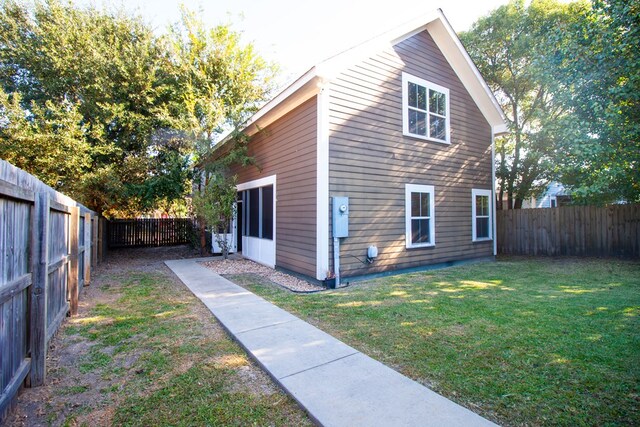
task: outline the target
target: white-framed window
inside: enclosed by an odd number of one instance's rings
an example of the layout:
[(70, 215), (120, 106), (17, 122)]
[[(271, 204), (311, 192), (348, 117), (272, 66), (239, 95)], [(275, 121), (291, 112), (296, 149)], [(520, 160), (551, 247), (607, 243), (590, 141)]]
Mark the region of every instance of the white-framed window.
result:
[(491, 190), (472, 189), (472, 240), (475, 241), (492, 240)]
[(403, 134), (409, 136), (442, 143), (450, 143), (449, 89), (403, 72), (402, 81)]
[(428, 185), (405, 184), (405, 216), (406, 248), (412, 248), (430, 246), (435, 245), (435, 217), (434, 194), (434, 186)]

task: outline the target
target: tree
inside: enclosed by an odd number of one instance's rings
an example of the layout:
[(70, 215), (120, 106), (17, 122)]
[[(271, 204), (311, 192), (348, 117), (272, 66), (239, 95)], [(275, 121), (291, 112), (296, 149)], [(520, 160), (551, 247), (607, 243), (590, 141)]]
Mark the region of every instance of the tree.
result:
[(208, 225), (215, 239), (222, 251), (225, 261), (228, 257), (230, 248), (228, 237), (230, 224), (236, 213), (236, 197), (237, 193), (235, 177), (229, 178), (220, 175), (214, 175), (209, 179), (202, 192), (193, 196), (193, 207), (199, 221), (203, 222)]
[[(39, 113), (47, 110), (52, 129), (71, 129), (69, 119), (75, 120), (74, 137), (83, 144), (79, 154), (88, 153), (91, 162), (78, 164), (73, 158), (55, 157), (43, 152), (48, 164), (61, 163), (61, 172), (83, 171), (71, 177), (59, 177), (60, 190), (70, 192), (69, 182), (74, 181), (74, 195), (87, 206), (107, 216), (124, 216), (135, 215), (180, 202), (190, 192), (193, 162), (197, 160), (196, 146), (203, 146), (202, 153), (212, 144), (214, 134), (239, 121), (268, 95), (274, 70), (248, 45), (242, 45), (238, 34), (225, 24), (209, 30), (188, 11), (168, 35), (157, 36), (139, 16), (131, 16), (121, 11), (109, 12), (91, 7), (81, 8), (55, 0), (38, 0), (30, 7), (12, 0), (0, 0), (0, 84), (9, 98), (18, 100), (26, 119), (21, 128), (33, 127)], [(53, 115), (52, 106), (63, 106), (68, 113), (63, 124), (62, 109)], [(18, 124), (8, 124), (6, 114), (0, 126), (18, 129)], [(2, 156), (18, 158), (14, 143), (11, 150)], [(39, 174), (40, 168), (25, 163), (26, 168)]]
[(46, 184), (58, 190), (65, 190), (71, 196), (78, 196), (80, 189), (77, 184), (81, 181), (91, 162), (91, 148), (84, 138), (85, 130), (81, 123), (81, 116), (75, 104), (67, 102), (57, 105), (50, 101), (45, 102), (43, 107), (33, 102), (27, 111), (22, 106), (22, 100), (18, 92), (10, 96), (0, 88), (0, 157), (38, 177)]
[(193, 207), (201, 226), (201, 251), (204, 252), (205, 240), (205, 226), (209, 227), (223, 253), (224, 259), (227, 259), (230, 248), (226, 236), (229, 232), (230, 221), (236, 216), (237, 185), (237, 175), (233, 175), (231, 170), (234, 165), (245, 167), (251, 165), (257, 166), (254, 158), (248, 155), (248, 146), (249, 138), (244, 134), (236, 130), (231, 135), (227, 147), (219, 147), (209, 150), (207, 157), (202, 160), (200, 167), (202, 171), (198, 188), (193, 199)]
[[(566, 113), (564, 106), (556, 102), (547, 80), (543, 76), (544, 70), (539, 67), (539, 58), (545, 54), (542, 42), (547, 32), (569, 18), (569, 7), (554, 0), (533, 0), (527, 8), (523, 0), (513, 0), (474, 23), (470, 31), (462, 34), (461, 39), (478, 68), (497, 98), (506, 115), (510, 134), (496, 138), (496, 174), (499, 190), (497, 201), (499, 208), (521, 208), (523, 200), (541, 190), (553, 175), (554, 167), (552, 163), (556, 138), (551, 129)], [(506, 192), (508, 206), (501, 206)]]
[(181, 22), (172, 26), (167, 38), (172, 66), (170, 70), (170, 77), (178, 93), (177, 113), (184, 121), (184, 127), (196, 141), (196, 155), (198, 159), (206, 156), (215, 143), (216, 137), (240, 126), (263, 102), (267, 101), (274, 88), (273, 80), (278, 70), (274, 64), (269, 63), (256, 53), (252, 44), (242, 44), (240, 34), (232, 31), (228, 25), (222, 25), (209, 29), (196, 14), (183, 8)]
[[(246, 165), (254, 162), (247, 154), (246, 137), (236, 130), (269, 96), (273, 88), (273, 78), (277, 72), (277, 67), (267, 62), (256, 54), (252, 45), (242, 45), (239, 33), (231, 32), (228, 26), (219, 26), (209, 30), (193, 12), (183, 9), (181, 23), (173, 26), (169, 35), (170, 47), (170, 57), (172, 62), (171, 75), (180, 96), (178, 115), (185, 120), (185, 127), (196, 142), (194, 157), (195, 162), (196, 192), (193, 202), (194, 210), (199, 219), (201, 252), (206, 248), (205, 229), (208, 225), (226, 256), (228, 252), (227, 241), (219, 230), (226, 230), (236, 200), (235, 177), (231, 175), (229, 166), (235, 163)], [(211, 153), (215, 148), (215, 136), (228, 131), (234, 146), (225, 156), (211, 160)]]
[(606, 203), (622, 199), (631, 202), (640, 202), (640, 49), (640, 3), (626, 0), (597, 0), (592, 6), (578, 10), (573, 19), (553, 29), (548, 33), (547, 54), (541, 61), (547, 72), (548, 83), (556, 95), (557, 102), (561, 102), (572, 112), (557, 130), (560, 135), (556, 158), (562, 182), (572, 187), (574, 198), (583, 203)]

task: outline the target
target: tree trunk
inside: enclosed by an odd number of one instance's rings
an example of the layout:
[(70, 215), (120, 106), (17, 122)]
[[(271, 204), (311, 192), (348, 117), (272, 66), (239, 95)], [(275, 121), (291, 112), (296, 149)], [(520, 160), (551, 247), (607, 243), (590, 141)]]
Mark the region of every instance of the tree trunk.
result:
[(204, 220), (200, 219), (200, 252), (201, 256), (205, 256), (206, 254), (206, 229)]
[(523, 198), (516, 197), (514, 203), (514, 209), (522, 209)]

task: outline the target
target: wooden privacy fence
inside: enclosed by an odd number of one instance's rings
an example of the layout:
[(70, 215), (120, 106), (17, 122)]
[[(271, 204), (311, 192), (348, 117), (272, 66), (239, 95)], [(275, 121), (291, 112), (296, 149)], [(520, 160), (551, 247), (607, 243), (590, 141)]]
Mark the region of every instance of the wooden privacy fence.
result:
[(0, 159), (0, 424), (5, 417), (19, 389), (25, 382), (30, 386), (43, 385), (46, 375), (45, 361), (49, 342), (68, 313), (77, 314), (80, 288), (90, 282), (92, 269), (104, 255), (99, 230), (104, 227), (104, 220), (100, 220), (93, 212), (42, 183), (34, 177)]
[(112, 220), (108, 222), (108, 248), (129, 247), (158, 246), (168, 246), (189, 243), (191, 234), (193, 229), (193, 223), (191, 219), (185, 218), (162, 218), (158, 219), (124, 219)]
[(615, 205), (604, 207), (582, 206), (570, 206), (554, 208), (505, 210), (496, 212), (498, 253), (518, 255), (547, 255), (640, 257), (640, 205)]

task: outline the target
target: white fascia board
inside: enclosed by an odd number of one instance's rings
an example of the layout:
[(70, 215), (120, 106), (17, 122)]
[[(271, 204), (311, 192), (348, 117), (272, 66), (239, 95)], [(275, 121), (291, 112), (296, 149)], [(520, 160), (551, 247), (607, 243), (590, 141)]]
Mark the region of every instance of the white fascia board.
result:
[(476, 103), (496, 134), (507, 133), (505, 116), (498, 102), (460, 41), (457, 35), (440, 9), (434, 12), (417, 18), (381, 35), (332, 57), (316, 66), (317, 74), (328, 80), (332, 79), (341, 71), (376, 52), (397, 44), (423, 31), (428, 31)]
[(497, 100), (466, 51), (454, 30), (440, 10), (438, 10), (439, 17), (430, 22), (426, 27), (437, 45), (460, 79), (492, 128), (495, 134), (507, 133), (505, 115)]
[(493, 223), (489, 225), (492, 227), (493, 243), (493, 255), (497, 256), (497, 219), (496, 184), (496, 175), (495, 152), (495, 134), (493, 134), (491, 140), (491, 158), (492, 174), (491, 178), (492, 182), (491, 190), (492, 196), (491, 195), (492, 222)]
[(510, 132), (506, 123), (505, 123), (492, 127), (492, 131), (493, 135), (498, 136), (506, 134)]
[(426, 29), (428, 23), (438, 18), (438, 14), (434, 12), (428, 14), (412, 20), (340, 53), (322, 62), (316, 66), (319, 75), (323, 76), (327, 80), (331, 80), (351, 65), (355, 64), (379, 51), (392, 46)]
[(289, 112), (318, 93), (323, 79), (318, 75), (316, 67), (313, 67), (274, 98), (266, 104), (248, 120), (243, 127), (243, 131), (250, 136), (257, 132), (260, 128), (264, 128)]
[[(241, 126), (241, 131), (250, 136), (272, 123), (318, 93), (323, 80), (317, 73), (316, 67), (313, 67), (279, 93), (262, 107)], [(233, 131), (229, 131), (216, 145), (216, 149), (218, 149), (227, 143)]]

